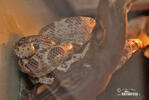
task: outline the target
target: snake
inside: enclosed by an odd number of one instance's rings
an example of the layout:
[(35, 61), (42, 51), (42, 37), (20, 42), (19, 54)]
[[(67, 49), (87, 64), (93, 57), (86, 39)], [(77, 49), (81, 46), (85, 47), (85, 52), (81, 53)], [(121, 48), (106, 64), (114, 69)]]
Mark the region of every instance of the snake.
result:
[(14, 47), (14, 51), (16, 55), (19, 59), (18, 62), (20, 71), (27, 74), (32, 78), (30, 79), (36, 80), (35, 83), (48, 84), (52, 84), (54, 81), (55, 77), (48, 77), (52, 75), (48, 75), (56, 70), (63, 71), (61, 72), (66, 72), (70, 68), (72, 64), (78, 61), (84, 57), (85, 56), (90, 44), (89, 41), (90, 40), (92, 35), (92, 31), (96, 23), (95, 19), (94, 19), (90, 17), (78, 16), (76, 17), (71, 17), (62, 19), (49, 24), (42, 28), (37, 35), (34, 35), (23, 37), (17, 41)]

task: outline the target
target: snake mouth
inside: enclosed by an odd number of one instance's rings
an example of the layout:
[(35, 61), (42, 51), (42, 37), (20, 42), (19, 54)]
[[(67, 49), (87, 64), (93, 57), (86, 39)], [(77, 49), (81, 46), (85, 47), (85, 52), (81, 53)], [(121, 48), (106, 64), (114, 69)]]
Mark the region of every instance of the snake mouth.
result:
[(25, 43), (27, 44), (23, 44), (17, 47), (16, 45), (14, 51), (17, 57), (21, 59), (27, 59), (31, 57), (35, 54), (36, 49), (32, 43)]

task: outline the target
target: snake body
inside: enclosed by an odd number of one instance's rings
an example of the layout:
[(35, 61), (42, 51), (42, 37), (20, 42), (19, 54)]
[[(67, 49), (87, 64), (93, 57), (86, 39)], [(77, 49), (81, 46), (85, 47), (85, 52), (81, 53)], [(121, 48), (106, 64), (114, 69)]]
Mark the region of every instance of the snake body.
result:
[[(70, 68), (71, 64), (78, 61), (84, 57), (88, 49), (89, 45), (88, 41), (90, 40), (92, 31), (96, 23), (94, 19), (89, 17), (83, 17), (79, 16), (81, 17), (75, 17), (65, 18), (58, 21), (56, 21), (42, 28), (38, 35), (29, 36), (21, 38), (16, 44), (14, 49), (15, 53), (19, 59), (20, 70), (25, 73), (26, 73), (33, 78), (38, 79), (38, 82), (44, 84), (52, 84), (54, 80), (53, 81), (53, 76), (52, 78), (50, 78), (46, 76), (52, 72), (52, 71), (57, 70), (65, 72)], [(85, 43), (87, 45), (86, 46), (82, 48), (82, 47)]]

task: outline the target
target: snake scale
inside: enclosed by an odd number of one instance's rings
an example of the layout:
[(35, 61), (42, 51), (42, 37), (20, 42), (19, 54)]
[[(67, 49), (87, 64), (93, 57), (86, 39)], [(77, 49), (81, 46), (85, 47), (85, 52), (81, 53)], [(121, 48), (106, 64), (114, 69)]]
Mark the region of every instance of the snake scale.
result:
[[(67, 73), (72, 64), (78, 61), (84, 57), (85, 56), (90, 44), (88, 41), (89, 41), (92, 35), (92, 31), (96, 23), (94, 19), (89, 17), (86, 17), (80, 16), (78, 17), (71, 17), (62, 19), (58, 21), (56, 21), (42, 28), (38, 35), (34, 35), (21, 38), (15, 45), (14, 50), (15, 53), (19, 59), (18, 62), (20, 67), (18, 68), (24, 73), (28, 74), (33, 83), (37, 83), (50, 85), (54, 84), (57, 78), (55, 74), (52, 74), (56, 72), (61, 73)], [(65, 85), (65, 87), (68, 87), (67, 82), (63, 81), (61, 84)], [(79, 73), (75, 73), (73, 77), (79, 77)], [(74, 83), (77, 82), (77, 78), (76, 81), (74, 78), (74, 82), (71, 83), (75, 85)], [(62, 79), (58, 79), (59, 82)]]

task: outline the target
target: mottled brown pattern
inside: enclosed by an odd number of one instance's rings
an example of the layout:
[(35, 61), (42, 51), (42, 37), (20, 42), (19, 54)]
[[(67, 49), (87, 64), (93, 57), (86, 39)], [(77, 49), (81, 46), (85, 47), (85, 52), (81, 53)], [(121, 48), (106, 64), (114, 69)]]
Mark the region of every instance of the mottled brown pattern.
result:
[(59, 55), (63, 56), (65, 52), (63, 49), (64, 48), (59, 47), (55, 47), (51, 49), (48, 55), (47, 59), (50, 60), (54, 59), (55, 57)]
[(39, 33), (41, 35), (46, 36), (51, 38), (57, 43), (72, 43), (79, 42), (84, 43), (89, 40), (91, 36), (92, 30), (96, 23), (94, 19), (89, 17), (85, 17), (79, 16), (80, 17), (75, 17), (65, 18), (61, 20), (57, 21), (54, 21), (56, 22), (52, 23), (52, 25), (54, 24), (54, 31), (51, 32), (52, 29), (53, 31), (52, 27), (47, 28), (47, 26), (45, 27), (46, 29), (46, 31), (41, 31), (45, 29), (43, 27)]
[[(65, 18), (61, 20), (54, 22), (42, 28), (38, 35), (34, 35), (21, 38), (16, 44), (14, 49), (16, 54), (22, 62), (20, 62), (21, 71), (26, 73), (30, 75), (32, 77), (40, 78), (40, 80), (43, 76), (45, 80), (46, 75), (51, 73), (52, 72), (59, 66), (63, 66), (63, 68), (66, 68), (72, 64), (74, 62), (69, 63), (65, 63), (65, 61), (68, 61), (74, 58), (72, 56), (74, 52), (74, 50), (79, 50), (80, 47), (82, 45), (88, 41), (90, 39), (92, 30), (96, 23), (95, 24), (95, 20), (89, 17), (71, 17), (69, 18)], [(74, 46), (76, 47), (71, 49), (67, 46), (70, 46), (70, 44), (79, 44), (81, 45), (79, 46)], [(25, 56), (27, 60), (23, 60), (22, 54), (24, 54)], [(36, 50), (33, 53), (32, 49), (29, 48), (31, 47)], [(26, 54), (30, 55), (32, 56), (29, 56), (25, 55)], [(81, 50), (80, 54), (84, 50)], [(26, 48), (27, 48), (27, 50), (23, 49)], [(40, 83), (42, 83), (41, 80)], [(22, 47), (21, 49), (19, 48)], [(46, 79), (45, 82), (47, 81)]]
[(65, 22), (69, 24), (70, 24), (74, 21), (71, 20), (73, 20), (72, 17), (69, 18), (64, 21)]
[[(54, 23), (50, 23), (52, 24), (47, 25), (43, 28), (40, 30), (39, 34), (43, 34), (42, 33), (47, 31), (48, 29), (49, 33), (51, 33), (55, 31), (55, 27)], [(50, 29), (50, 30), (49, 31), (49, 29)]]
[(44, 48), (42, 49), (38, 52), (43, 53), (47, 52), (47, 49)]

